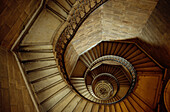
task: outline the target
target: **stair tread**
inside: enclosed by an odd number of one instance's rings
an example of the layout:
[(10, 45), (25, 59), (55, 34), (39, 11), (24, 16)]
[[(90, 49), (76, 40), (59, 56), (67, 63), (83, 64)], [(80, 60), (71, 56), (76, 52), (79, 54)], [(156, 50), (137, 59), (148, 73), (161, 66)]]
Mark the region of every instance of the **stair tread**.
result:
[(135, 68), (139, 68), (152, 67), (156, 66), (157, 65), (153, 62), (145, 62), (147, 63), (143, 63), (135, 65), (134, 66)]
[(118, 43), (118, 44), (114, 53), (116, 56), (120, 50), (122, 46), (122, 43)]
[(132, 92), (131, 97), (133, 97), (134, 100), (139, 104), (140, 104), (140, 105), (145, 111), (149, 112), (153, 112), (153, 111), (147, 104), (146, 106), (147, 103), (143, 101), (142, 100), (142, 99), (137, 98)]
[(56, 64), (55, 60), (51, 60), (49, 61), (45, 61), (35, 62), (31, 62), (24, 64), (24, 67), (26, 71), (30, 71), (36, 69), (42, 68), (47, 66), (54, 65)]
[(86, 105), (86, 106), (83, 111), (84, 112), (90, 112), (92, 110), (93, 104), (94, 103), (88, 102)]
[(37, 53), (25, 52), (27, 53), (22, 52), (17, 54), (19, 54), (20, 61), (21, 59), (22, 61), (25, 60), (30, 60), (42, 58), (54, 57), (54, 54), (52, 53)]
[(76, 94), (73, 92), (71, 92), (67, 95), (62, 99), (60, 99), (62, 100), (57, 103), (56, 104), (52, 109), (51, 108), (49, 112), (60, 112), (67, 106), (68, 102), (69, 102), (74, 98)]
[(85, 100), (82, 98), (78, 105), (76, 107), (73, 112), (82, 112), (87, 103), (87, 100)]
[(124, 102), (123, 101), (118, 103), (120, 104), (120, 105), (123, 112), (129, 112), (129, 111)]
[(75, 96), (69, 103), (62, 112), (66, 112), (73, 111), (76, 106), (79, 102), (81, 98), (79, 96)]
[(28, 46), (20, 46), (20, 48), (18, 49), (23, 50), (42, 50), (49, 49), (53, 49), (52, 46), (53, 45), (42, 45), (32, 46), (26, 45)]
[(122, 57), (133, 47), (133, 44), (128, 44), (124, 51), (119, 55)]
[(53, 77), (52, 77), (45, 80), (44, 80), (34, 83), (33, 84), (35, 91), (38, 91), (56, 82), (62, 79), (60, 75), (58, 75)]
[(118, 102), (117, 104), (116, 102), (115, 106), (116, 112), (122, 112), (121, 108)]
[(99, 112), (104, 112), (104, 108), (105, 109), (104, 105), (100, 105), (99, 108)]
[(129, 95), (128, 98), (129, 101), (133, 106), (137, 112), (143, 112), (144, 110), (132, 99)]
[(128, 60), (128, 61), (132, 63), (142, 59), (147, 57), (146, 56), (143, 52), (138, 55)]
[(135, 51), (126, 58), (128, 60), (132, 58), (134, 58), (142, 52), (140, 51), (142, 50), (138, 49)]
[(68, 88), (66, 88), (64, 89), (60, 91), (59, 90), (59, 94), (58, 92), (55, 96), (52, 97), (54, 98), (51, 98), (47, 101), (42, 104), (42, 108), (43, 107), (45, 111), (47, 111), (53, 107), (53, 105), (54, 107), (57, 102), (58, 102), (68, 94), (71, 90)]
[(110, 105), (110, 111), (112, 112), (116, 112), (115, 108), (115, 104), (111, 104), (113, 105)]
[(132, 61), (132, 65), (134, 65), (144, 63), (151, 61), (148, 57), (144, 57), (146, 58), (142, 58), (138, 60), (135, 60), (133, 63)]
[(99, 104), (94, 104), (92, 110), (92, 112), (98, 112), (99, 108)]
[(126, 95), (129, 89), (129, 86), (121, 86), (121, 84), (119, 90), (117, 94), (119, 97), (122, 97)]
[(55, 93), (67, 85), (66, 84), (65, 82), (60, 82), (60, 83), (50, 88), (45, 91), (40, 93), (40, 94), (37, 95), (39, 99), (39, 102), (42, 102), (43, 101)]
[(110, 105), (105, 105), (105, 111), (103, 112), (110, 112)]
[(126, 49), (128, 44), (122, 43), (122, 46), (117, 54), (119, 56), (120, 56), (122, 52)]
[(130, 105), (132, 104), (127, 100), (129, 99), (126, 98), (123, 100), (125, 104), (130, 112), (135, 112), (136, 111), (133, 106), (134, 105)]
[(156, 67), (151, 67), (139, 68), (135, 68), (137, 72), (138, 71), (144, 71), (142, 72), (147, 71), (154, 71), (152, 72), (157, 71), (162, 71), (159, 67), (155, 66)]
[(126, 53), (123, 57), (126, 59), (129, 55), (133, 54), (133, 52), (135, 52), (138, 48), (137, 47), (133, 45), (133, 47), (127, 52)]
[(58, 71), (59, 73), (58, 68), (54, 67), (56, 68), (50, 68), (46, 70), (41, 71), (33, 72), (27, 75), (28, 80), (31, 82), (42, 78), (47, 76), (51, 74), (58, 73)]

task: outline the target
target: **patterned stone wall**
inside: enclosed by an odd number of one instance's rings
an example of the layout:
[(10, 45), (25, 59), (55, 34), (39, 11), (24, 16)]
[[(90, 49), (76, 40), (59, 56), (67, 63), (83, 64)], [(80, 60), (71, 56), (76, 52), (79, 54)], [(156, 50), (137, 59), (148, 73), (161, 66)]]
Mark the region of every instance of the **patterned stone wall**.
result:
[(24, 27), (35, 11), (38, 7), (40, 3), (41, 0), (1, 0), (0, 5), (0, 46), (5, 48), (10, 49), (12, 45), (15, 41), (21, 32), (24, 28)]
[(143, 29), (141, 34), (140, 37), (146, 44), (150, 44), (148, 45), (146, 45), (145, 48), (150, 54), (150, 55), (156, 59), (159, 63), (168, 68), (170, 68), (170, 33), (170, 1), (168, 0), (160, 0), (157, 5), (155, 9), (152, 14), (148, 20), (148, 21)]
[(132, 38), (138, 36), (142, 29), (146, 23), (150, 15), (155, 7), (157, 3), (157, 0), (109, 0), (108, 2), (101, 7), (102, 29), (103, 27), (102, 34), (102, 40), (112, 40), (119, 39)]
[(17, 65), (17, 63), (14, 57), (11, 52), (9, 52), (0, 48), (0, 85), (0, 112), (36, 112), (35, 108), (32, 102), (26, 87), (20, 71)]

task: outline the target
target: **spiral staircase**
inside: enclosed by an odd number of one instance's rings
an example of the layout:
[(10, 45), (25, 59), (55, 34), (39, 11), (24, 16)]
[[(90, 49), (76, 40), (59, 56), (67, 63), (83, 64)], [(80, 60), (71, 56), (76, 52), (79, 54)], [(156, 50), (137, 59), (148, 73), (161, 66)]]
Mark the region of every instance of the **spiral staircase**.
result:
[(45, 112), (82, 112), (124, 112), (150, 112), (154, 111), (158, 103), (161, 90), (161, 84), (166, 70), (149, 55), (136, 43), (129, 40), (102, 41), (81, 54), (79, 54), (77, 59), (73, 60), (74, 65), (70, 69), (65, 63), (65, 58), (70, 59), (71, 54), (65, 56), (65, 52), (68, 48), (67, 47), (73, 38), (76, 32), (88, 15), (98, 7), (103, 4), (107, 0), (82, 0), (78, 1), (72, 0), (66, 0), (62, 1), (56, 0), (49, 0), (42, 12), (44, 11), (46, 15), (49, 14), (55, 16), (57, 23), (57, 32), (47, 32), (53, 34), (54, 33), (58, 36), (58, 40), (53, 42), (51, 38), (52, 34), (48, 37), (44, 37), (50, 42), (45, 42), (35, 37), (31, 37), (35, 32), (37, 22), (34, 23), (32, 28), (28, 34), (20, 41), (16, 48), (16, 56), (19, 60), (22, 69), (24, 73), (36, 106), (38, 111)]

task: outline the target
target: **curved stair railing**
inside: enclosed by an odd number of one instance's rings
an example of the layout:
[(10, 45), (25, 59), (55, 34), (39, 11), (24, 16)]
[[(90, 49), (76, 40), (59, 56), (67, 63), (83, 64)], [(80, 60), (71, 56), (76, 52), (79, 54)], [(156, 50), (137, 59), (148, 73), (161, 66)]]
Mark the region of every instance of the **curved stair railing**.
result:
[[(123, 100), (128, 95), (131, 93), (135, 85), (136, 80), (137, 78), (135, 70), (131, 64), (126, 60), (120, 57), (111, 55), (106, 55), (99, 58), (92, 62), (85, 72), (84, 74), (84, 78), (81, 78), (82, 81), (81, 82), (79, 78), (71, 78), (71, 82), (72, 84), (79, 93), (81, 95), (90, 101), (97, 103), (107, 104), (111, 104), (119, 102)], [(110, 98), (108, 99), (103, 99), (98, 97), (98, 94), (97, 96), (95, 95), (101, 92), (94, 92), (96, 83), (103, 80), (104, 82), (104, 80), (109, 81), (109, 83), (107, 83), (111, 85), (111, 89), (113, 85), (114, 86), (112, 95), (108, 97)], [(127, 88), (127, 90), (124, 95), (125, 96), (118, 96), (118, 93), (123, 91), (119, 91), (119, 89), (122, 85), (126, 85), (130, 87)], [(108, 65), (108, 67), (107, 68), (107, 63), (101, 67), (93, 67), (97, 65), (99, 66), (100, 63), (104, 63), (106, 61), (110, 61), (109, 65), (111, 63), (115, 65), (114, 66)], [(90, 84), (87, 84), (88, 79), (90, 79), (87, 77), (93, 77), (93, 79)], [(107, 70), (109, 69), (114, 69), (119, 67), (120, 68), (119, 71), (113, 70)], [(97, 73), (93, 73), (93, 72), (95, 70), (99, 72)], [(114, 63), (119, 63), (119, 65), (117, 65)], [(121, 71), (121, 73), (117, 73), (120, 71)], [(105, 68), (106, 70), (104, 70), (104, 66)], [(86, 92), (86, 94), (83, 93)], [(117, 99), (114, 98), (118, 97), (117, 98)], [(93, 75), (95, 74), (95, 76)], [(100, 77), (100, 81), (99, 79)], [(116, 87), (115, 85), (116, 83)], [(104, 87), (103, 89), (105, 89)], [(92, 97), (93, 95), (93, 99)], [(125, 69), (127, 70), (124, 70)], [(124, 74), (121, 74), (122, 73)]]
[[(40, 111), (45, 112), (66, 112), (71, 111), (78, 112), (83, 111), (85, 112), (90, 111), (95, 112), (99, 111), (108, 112), (110, 111), (115, 112), (135, 112), (150, 111), (154, 111), (155, 106), (158, 101), (159, 90), (162, 86), (158, 86), (158, 90), (153, 90), (155, 93), (155, 100), (153, 105), (147, 102), (145, 98), (141, 97), (138, 90), (135, 88), (139, 88), (143, 85), (138, 85), (138, 81), (145, 80), (145, 77), (150, 78), (150, 74), (157, 74), (154, 76), (159, 76), (158, 79), (160, 79), (164, 75), (163, 69), (165, 68), (160, 67), (155, 61), (134, 43), (126, 42), (102, 42), (105, 48), (100, 44), (96, 46), (101, 49), (92, 49), (81, 55), (79, 61), (81, 61), (88, 70), (88, 67), (90, 71), (87, 71), (87, 75), (84, 74), (83, 77), (68, 77), (64, 63), (64, 53), (68, 44), (74, 36), (79, 27), (92, 11), (93, 11), (108, 0), (81, 0), (77, 1), (74, 5), (72, 4), (71, 0), (66, 0), (70, 7), (73, 5), (71, 11), (68, 13), (67, 9), (63, 7), (64, 5), (56, 2), (56, 4), (60, 4), (60, 7), (69, 15), (66, 20), (61, 16), (59, 18), (66, 22), (64, 29), (61, 33), (57, 32), (60, 36), (57, 42), (54, 42), (55, 46), (55, 50), (51, 44), (44, 44), (38, 45), (35, 43), (40, 41), (38, 40), (34, 40), (37, 42), (28, 44), (21, 43), (17, 52), (16, 52), (22, 67), (25, 72), (25, 75), (33, 94)], [(123, 88), (119, 86), (124, 86), (129, 85), (125, 93), (121, 96), (117, 95), (121, 88)], [(104, 61), (108, 59), (114, 59), (114, 65)], [(50, 9), (50, 6), (46, 6), (47, 10), (52, 11), (49, 13), (53, 13), (57, 14), (55, 11)], [(92, 80), (90, 83), (85, 79), (92, 78)], [(120, 67), (122, 64), (125, 70), (121, 70)], [(107, 89), (108, 90), (103, 89), (103, 84)], [(59, 61), (56, 63), (56, 56)], [(98, 72), (101, 68), (103, 72)], [(106, 97), (101, 95), (106, 93)], [(157, 82), (160, 85), (161, 80)], [(100, 68), (97, 64), (102, 65)], [(109, 93), (114, 93), (111, 95), (107, 94)], [(99, 60), (103, 58), (103, 61)], [(101, 90), (101, 93), (97, 93)], [(136, 80), (139, 78), (141, 80)], [(65, 81), (66, 78), (67, 84)], [(128, 75), (121, 75), (126, 74)]]
[(74, 5), (72, 9), (69, 14), (69, 18), (68, 16), (67, 21), (68, 23), (67, 24), (58, 38), (57, 42), (53, 44), (55, 45), (55, 50), (57, 53), (57, 58), (59, 58), (59, 62), (62, 62), (62, 56), (64, 53), (69, 42), (71, 41), (78, 29), (84, 21), (94, 10), (107, 1), (108, 0), (78, 0)]

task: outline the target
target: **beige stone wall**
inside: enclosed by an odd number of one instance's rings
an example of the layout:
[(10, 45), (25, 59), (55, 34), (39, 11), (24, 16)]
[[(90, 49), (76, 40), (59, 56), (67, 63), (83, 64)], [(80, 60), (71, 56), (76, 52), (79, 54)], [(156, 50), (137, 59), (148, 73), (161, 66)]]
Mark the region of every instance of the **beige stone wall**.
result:
[(123, 39), (132, 38), (138, 36), (142, 29), (146, 23), (151, 13), (155, 7), (157, 3), (157, 1), (145, 0), (109, 0), (108, 2), (101, 7), (102, 26), (103, 30), (102, 31), (102, 40), (108, 40)]
[(5, 48), (10, 49), (10, 48), (17, 38), (21, 32), (24, 28), (24, 27), (35, 11), (38, 7), (40, 3), (41, 0), (1, 0), (0, 7), (0, 46)]
[(7, 52), (7, 51), (0, 48), (0, 85), (0, 112), (36, 112), (35, 108), (32, 102), (26, 87), (20, 71), (17, 65), (17, 63), (14, 57), (11, 52)]
[(91, 48), (93, 46), (100, 42), (102, 39), (102, 34), (101, 17), (101, 11), (102, 10), (98, 9), (92, 13), (84, 22), (77, 32), (75, 36), (70, 43), (67, 48), (65, 54), (65, 64), (67, 68), (67, 72), (70, 73), (72, 72), (72, 67), (76, 65), (74, 65), (76, 61), (73, 60), (77, 60), (79, 55), (84, 52)]
[(56, 15), (55, 15), (48, 10), (47, 9), (43, 9), (41, 13), (36, 20), (30, 29), (28, 33), (24, 38), (25, 39), (23, 39), (21, 44), (25, 44), (29, 45), (34, 44), (51, 44), (52, 42), (53, 36), (56, 30), (58, 30), (58, 28), (62, 25), (62, 21), (59, 20)]
[(148, 21), (143, 29), (141, 34), (140, 37), (145, 43), (146, 45), (144, 46), (143, 44), (143, 46), (151, 56), (155, 59), (162, 65), (165, 67), (170, 68), (170, 32), (170, 1), (168, 0), (160, 0), (157, 5), (155, 9), (152, 14), (148, 20)]
[[(137, 37), (139, 36), (150, 15), (155, 7), (157, 3), (157, 1), (147, 0), (126, 0), (128, 1), (122, 0), (108, 0), (106, 3), (101, 6), (90, 15), (84, 22), (78, 30), (76, 34), (68, 46), (65, 55), (65, 63), (68, 73), (71, 72), (72, 68), (73, 68), (77, 58), (80, 55), (84, 52), (91, 48), (101, 41), (125, 39)], [(69, 48), (72, 47), (73, 49)]]
[(137, 37), (141, 33), (142, 29), (146, 23), (152, 11), (155, 7), (157, 3), (156, 1), (140, 0), (136, 1), (132, 0), (131, 1), (117, 0), (109, 0), (90, 15), (81, 26), (73, 39), (70, 44), (74, 46), (78, 53), (82, 53), (85, 49), (87, 49), (102, 40), (109, 40), (124, 39)]

